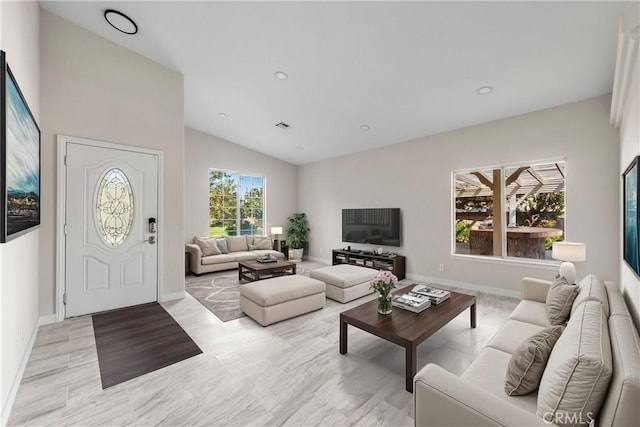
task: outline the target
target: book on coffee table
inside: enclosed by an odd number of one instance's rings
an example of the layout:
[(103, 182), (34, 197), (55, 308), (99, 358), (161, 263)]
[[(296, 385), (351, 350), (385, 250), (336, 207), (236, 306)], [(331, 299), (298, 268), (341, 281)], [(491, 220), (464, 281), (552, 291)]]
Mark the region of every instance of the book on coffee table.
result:
[(437, 305), (445, 301), (450, 298), (451, 293), (449, 291), (425, 285), (415, 285), (412, 292), (428, 298), (430, 299), (432, 303)]
[(417, 313), (419, 313), (425, 310), (431, 306), (431, 302), (429, 298), (419, 294), (410, 291), (403, 294), (397, 295), (392, 298), (392, 306), (393, 306), (407, 310)]

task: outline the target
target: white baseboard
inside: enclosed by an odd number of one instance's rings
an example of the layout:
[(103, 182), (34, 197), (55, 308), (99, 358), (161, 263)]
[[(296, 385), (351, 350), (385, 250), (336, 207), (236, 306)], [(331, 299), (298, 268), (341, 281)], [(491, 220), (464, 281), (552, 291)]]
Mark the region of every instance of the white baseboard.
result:
[[(445, 279), (438, 277), (426, 276), (415, 274), (409, 274), (411, 273), (405, 275), (407, 279), (424, 281), (434, 283), (439, 283), (450, 286), (474, 291), (478, 291), (496, 295), (511, 297), (520, 298), (520, 291), (506, 289), (476, 284)], [(330, 265), (332, 260), (318, 257), (308, 257), (309, 262), (311, 261)]]
[(160, 302), (165, 302), (175, 300), (184, 299), (185, 297), (185, 291), (178, 291), (180, 292), (170, 293), (165, 293), (160, 296), (159, 301)]
[(18, 389), (22, 379), (39, 330), (40, 326), (51, 324), (56, 322), (56, 318), (55, 314), (48, 315), (39, 317), (32, 331), (29, 341), (22, 358), (18, 371), (10, 388), (6, 402), (5, 401), (0, 416), (0, 426), (6, 426), (17, 394)]
[(438, 283), (449, 286), (456, 287), (473, 291), (478, 291), (495, 295), (520, 298), (520, 291), (506, 289), (471, 283), (466, 282), (462, 282), (436, 277), (411, 274), (406, 274), (407, 279), (423, 281), (438, 284)]

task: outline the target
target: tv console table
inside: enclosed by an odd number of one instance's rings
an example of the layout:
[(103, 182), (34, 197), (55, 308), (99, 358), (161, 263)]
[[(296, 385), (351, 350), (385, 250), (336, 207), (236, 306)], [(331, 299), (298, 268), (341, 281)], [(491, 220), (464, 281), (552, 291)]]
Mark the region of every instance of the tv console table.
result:
[(373, 254), (365, 254), (361, 252), (355, 252), (338, 249), (334, 249), (332, 252), (332, 265), (344, 264), (348, 264), (366, 267), (381, 270), (386, 270), (390, 271), (400, 280), (405, 279), (405, 256), (398, 255), (394, 256)]

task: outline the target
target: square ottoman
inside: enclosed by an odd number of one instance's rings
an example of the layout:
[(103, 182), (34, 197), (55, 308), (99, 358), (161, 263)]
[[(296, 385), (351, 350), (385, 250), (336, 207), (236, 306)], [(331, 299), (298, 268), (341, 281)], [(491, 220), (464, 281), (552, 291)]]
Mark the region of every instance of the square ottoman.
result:
[(325, 295), (325, 284), (321, 281), (300, 275), (288, 275), (256, 281), (243, 285), (239, 288), (240, 296), (240, 310), (263, 326), (267, 326), (274, 323), (316, 310), (323, 308), (326, 304)]
[(373, 292), (369, 283), (378, 274), (378, 270), (346, 264), (338, 265), (320, 268), (310, 272), (310, 276), (315, 279), (323, 281), (326, 285), (326, 296), (331, 299), (343, 303), (345, 303), (369, 294)]

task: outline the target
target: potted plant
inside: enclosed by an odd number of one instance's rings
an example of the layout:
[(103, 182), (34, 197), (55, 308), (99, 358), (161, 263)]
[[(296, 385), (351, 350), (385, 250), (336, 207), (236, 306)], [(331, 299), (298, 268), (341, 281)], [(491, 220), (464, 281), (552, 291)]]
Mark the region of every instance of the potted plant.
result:
[(302, 260), (304, 243), (307, 239), (309, 230), (308, 221), (305, 213), (295, 213), (288, 218), (288, 224), (286, 232), (287, 234), (287, 242), (292, 251), (292, 260), (297, 260), (298, 261)]

